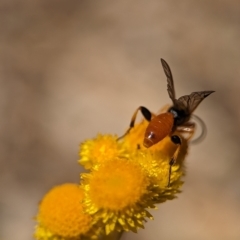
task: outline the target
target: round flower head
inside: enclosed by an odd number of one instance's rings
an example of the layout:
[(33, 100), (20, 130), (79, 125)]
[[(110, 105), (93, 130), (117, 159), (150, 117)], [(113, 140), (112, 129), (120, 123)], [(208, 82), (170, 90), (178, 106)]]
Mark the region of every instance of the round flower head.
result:
[[(175, 198), (182, 184), (181, 178), (184, 174), (183, 161), (187, 151), (187, 141), (182, 138), (182, 144), (180, 151), (177, 145), (172, 142), (170, 137), (168, 136), (149, 148), (143, 147), (143, 140), (148, 122), (144, 120), (140, 123), (135, 125), (124, 137), (119, 140), (109, 135), (100, 135), (95, 139), (87, 141), (81, 146), (80, 156), (82, 157), (80, 162), (84, 163), (86, 167), (91, 169), (90, 173), (81, 174), (81, 183), (85, 196), (83, 201), (85, 211), (92, 216), (94, 225), (105, 230), (106, 234), (116, 231), (132, 231), (136, 232), (138, 228), (141, 228), (147, 217), (153, 219), (146, 209), (151, 208), (155, 208), (155, 204), (160, 203)], [(173, 157), (177, 158), (175, 164), (170, 167), (170, 162)]]
[(80, 153), (79, 151), (80, 158), (79, 163), (85, 167), (86, 169), (90, 169), (96, 165), (100, 164), (110, 159), (112, 159), (119, 156), (125, 156), (126, 153), (121, 142), (117, 141), (117, 136), (109, 135), (104, 135), (98, 134), (97, 137), (91, 140), (88, 140), (84, 142), (80, 145)]
[(83, 239), (82, 236), (88, 233), (92, 225), (92, 219), (89, 214), (84, 213), (82, 203), (83, 195), (83, 191), (78, 185), (74, 184), (66, 184), (55, 187), (46, 194), (41, 202), (39, 206), (39, 212), (36, 218), (38, 223), (35, 233), (35, 238), (39, 240), (78, 240)]
[[(155, 145), (146, 149), (142, 144), (145, 129), (148, 123), (144, 121), (135, 126), (121, 141), (125, 154), (124, 158), (119, 155), (101, 163), (93, 166), (90, 173), (82, 174), (82, 185), (85, 195), (84, 201), (85, 211), (90, 214), (93, 218), (94, 223), (101, 227), (105, 227), (105, 231), (107, 234), (114, 231), (137, 231), (138, 228), (143, 227), (143, 222), (146, 221), (146, 217), (151, 217), (146, 209), (155, 207), (154, 204), (160, 203), (175, 198), (182, 184), (181, 177), (185, 174), (182, 167), (187, 147), (186, 141), (182, 138), (182, 149), (179, 154), (175, 165), (171, 167), (171, 176), (170, 173), (170, 161), (178, 147), (172, 142), (170, 137), (167, 137)], [(170, 175), (170, 188), (168, 185)]]
[(115, 231), (128, 231), (130, 230), (136, 232), (138, 228), (142, 227), (146, 217), (151, 218), (153, 217), (147, 212), (146, 208), (154, 207), (151, 200), (153, 198), (153, 194), (149, 189), (150, 182), (145, 170), (135, 161), (131, 159), (125, 159), (115, 158), (101, 165), (90, 173), (86, 174), (82, 174), (82, 184), (85, 194), (84, 204), (86, 212), (90, 214), (98, 225), (102, 227), (104, 226), (106, 234)]

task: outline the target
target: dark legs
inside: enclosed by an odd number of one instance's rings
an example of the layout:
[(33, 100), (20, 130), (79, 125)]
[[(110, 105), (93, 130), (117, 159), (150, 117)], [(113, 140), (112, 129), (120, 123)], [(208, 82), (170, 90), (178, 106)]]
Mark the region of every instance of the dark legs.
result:
[(137, 116), (138, 111), (140, 110), (142, 114), (147, 121), (150, 121), (152, 118), (153, 114), (146, 108), (142, 106), (141, 106), (137, 108), (132, 117), (131, 120), (129, 128), (124, 135), (118, 138), (118, 140), (121, 139), (128, 134), (133, 127), (134, 127), (136, 118)]
[(172, 135), (171, 138), (172, 142), (177, 145), (177, 148), (174, 153), (172, 158), (171, 159), (169, 163), (169, 174), (168, 183), (168, 187), (170, 187), (171, 179), (172, 166), (176, 163), (177, 158), (179, 154), (182, 142), (181, 138), (177, 135)]

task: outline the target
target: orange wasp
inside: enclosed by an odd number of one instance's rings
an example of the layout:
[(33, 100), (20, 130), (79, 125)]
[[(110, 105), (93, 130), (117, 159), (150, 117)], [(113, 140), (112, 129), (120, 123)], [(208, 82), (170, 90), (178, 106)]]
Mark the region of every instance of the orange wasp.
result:
[(167, 136), (171, 136), (171, 141), (178, 146), (177, 147), (169, 163), (170, 166), (169, 171), (168, 187), (170, 186), (171, 170), (172, 167), (175, 163), (180, 150), (181, 145), (182, 141), (180, 136), (174, 134), (175, 131), (180, 132), (188, 132), (190, 135), (189, 139), (191, 138), (195, 130), (195, 124), (189, 121), (193, 112), (202, 101), (205, 98), (215, 91), (205, 91), (193, 92), (189, 95), (185, 95), (176, 100), (175, 96), (175, 92), (173, 78), (171, 71), (169, 66), (165, 60), (161, 59), (162, 66), (166, 76), (167, 76), (167, 89), (169, 96), (172, 101), (173, 105), (169, 108), (167, 112), (156, 115), (152, 114), (146, 107), (140, 106), (135, 112), (131, 120), (129, 129), (127, 131), (121, 138), (128, 134), (130, 130), (134, 127), (135, 122), (138, 111), (140, 110), (145, 119), (150, 122), (146, 129), (143, 144), (147, 148), (148, 148), (156, 144), (162, 140)]

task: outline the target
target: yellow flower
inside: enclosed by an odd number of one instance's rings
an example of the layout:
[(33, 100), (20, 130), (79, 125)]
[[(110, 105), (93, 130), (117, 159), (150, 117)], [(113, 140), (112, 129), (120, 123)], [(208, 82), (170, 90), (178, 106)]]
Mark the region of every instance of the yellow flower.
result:
[(98, 134), (97, 137), (91, 140), (88, 140), (81, 144), (79, 153), (80, 157), (79, 163), (85, 167), (86, 169), (90, 169), (96, 165), (100, 164), (110, 159), (112, 159), (119, 156), (126, 156), (126, 151), (123, 146), (122, 142), (117, 141), (117, 136), (111, 135), (104, 135)]
[(85, 195), (84, 204), (86, 212), (90, 214), (96, 223), (101, 227), (105, 227), (106, 234), (115, 231), (128, 231), (130, 230), (136, 232), (138, 228), (143, 228), (143, 222), (145, 222), (147, 217), (152, 218), (151, 214), (145, 209), (152, 207), (154, 207), (151, 200), (154, 196), (149, 188), (150, 182), (146, 172), (137, 162), (132, 159), (116, 158), (104, 163), (90, 173), (82, 174), (82, 185)]
[(83, 198), (83, 191), (77, 184), (65, 184), (55, 187), (48, 192), (45, 196), (41, 202), (39, 206), (39, 212), (36, 218), (38, 223), (35, 233), (35, 238), (39, 240), (79, 240), (83, 238), (80, 236), (87, 234), (90, 229), (92, 225), (92, 219), (90, 215), (83, 212), (82, 200)]
[[(88, 156), (88, 159), (94, 159), (93, 154), (95, 153), (95, 163), (91, 165), (91, 171), (81, 175), (81, 185), (85, 194), (84, 203), (84, 208), (86, 212), (92, 216), (94, 224), (100, 228), (105, 228), (105, 233), (108, 234), (115, 231), (132, 231), (136, 232), (138, 228), (143, 228), (143, 224), (147, 218), (153, 219), (146, 209), (155, 208), (155, 204), (161, 203), (175, 198), (183, 183), (180, 178), (184, 175), (184, 168), (183, 164), (185, 156), (187, 152), (187, 141), (182, 137), (182, 146), (176, 162), (171, 168), (170, 183), (170, 187), (168, 187), (170, 168), (170, 161), (178, 147), (171, 141), (171, 137), (167, 137), (155, 145), (147, 149), (142, 144), (146, 127), (148, 123), (146, 120), (138, 124), (122, 139), (118, 142), (116, 137), (100, 135), (96, 138), (90, 141), (86, 142), (80, 154), (84, 157)], [(113, 142), (113, 151), (110, 151), (111, 146), (110, 142)], [(103, 153), (100, 150), (102, 146), (105, 146)]]

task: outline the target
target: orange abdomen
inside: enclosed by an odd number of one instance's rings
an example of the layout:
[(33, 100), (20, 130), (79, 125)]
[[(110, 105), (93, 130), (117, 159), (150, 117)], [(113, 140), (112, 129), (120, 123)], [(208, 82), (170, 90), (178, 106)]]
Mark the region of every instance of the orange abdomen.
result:
[(157, 143), (163, 139), (172, 132), (174, 121), (173, 114), (168, 112), (167, 113), (163, 113), (158, 115), (151, 120), (147, 128), (146, 129), (143, 145), (148, 148)]

